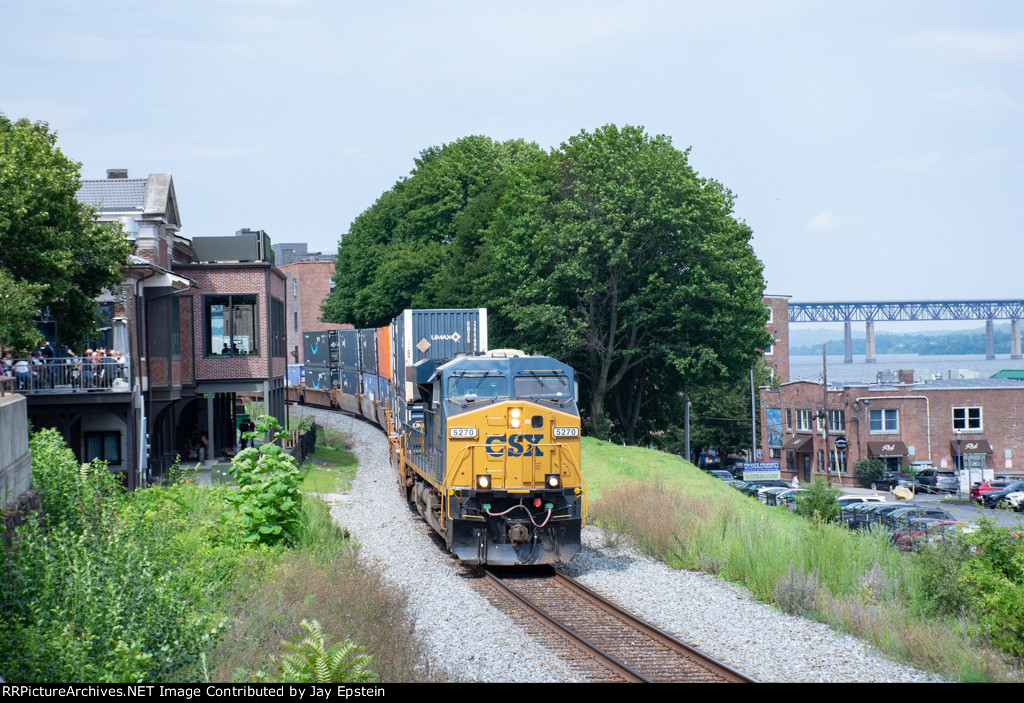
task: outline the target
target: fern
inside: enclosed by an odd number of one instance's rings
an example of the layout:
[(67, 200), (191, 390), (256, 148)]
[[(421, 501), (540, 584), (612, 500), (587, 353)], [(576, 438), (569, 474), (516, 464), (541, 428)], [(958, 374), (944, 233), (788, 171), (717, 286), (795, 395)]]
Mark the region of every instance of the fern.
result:
[(275, 662), (279, 671), (272, 677), (283, 682), (306, 683), (351, 683), (374, 682), (379, 679), (371, 669), (372, 656), (360, 653), (365, 650), (348, 640), (329, 646), (329, 638), (324, 634), (318, 621), (303, 620), (299, 626), (306, 634), (304, 638), (294, 637), (292, 642), (281, 643), (290, 652), (283, 656), (280, 662)]

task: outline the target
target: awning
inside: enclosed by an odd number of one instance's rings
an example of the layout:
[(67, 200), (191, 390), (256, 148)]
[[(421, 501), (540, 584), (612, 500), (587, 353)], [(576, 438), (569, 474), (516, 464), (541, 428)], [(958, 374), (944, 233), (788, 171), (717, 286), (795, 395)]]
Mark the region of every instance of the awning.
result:
[(868, 455), (873, 458), (890, 457), (902, 457), (907, 455), (907, 447), (902, 441), (876, 441), (867, 443)]
[(989, 442), (982, 438), (972, 437), (961, 439), (958, 450), (958, 444), (955, 439), (950, 441), (950, 446), (951, 456), (955, 457), (961, 454), (993, 454), (993, 450)]
[(784, 444), (783, 449), (787, 451), (806, 452), (812, 451), (813, 445), (813, 435), (801, 435), (793, 438)]

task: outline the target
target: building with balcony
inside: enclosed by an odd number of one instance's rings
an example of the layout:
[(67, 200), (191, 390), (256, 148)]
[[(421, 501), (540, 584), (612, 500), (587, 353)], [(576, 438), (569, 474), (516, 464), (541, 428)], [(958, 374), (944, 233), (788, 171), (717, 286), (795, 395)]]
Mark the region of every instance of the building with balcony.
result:
[[(186, 237), (179, 235), (180, 221), (173, 180), (169, 174), (154, 174), (142, 179), (129, 179), (124, 170), (110, 170), (107, 179), (83, 181), (77, 199), (95, 207), (100, 221), (119, 222), (136, 247), (122, 285), (105, 303), (111, 311), (111, 338), (123, 360), (85, 359), (84, 350), (74, 350), (79, 358), (59, 357), (30, 369), (28, 376), (16, 381), (28, 400), (28, 411), (35, 427), (57, 427), (81, 461), (104, 458), (130, 489), (161, 478), (178, 455), (184, 461), (200, 452), (211, 458), (232, 456), (236, 448), (236, 413), (242, 397), (262, 402), (267, 413), (283, 418), (286, 353), (284, 275), (273, 265), (269, 238), (264, 232), (249, 232), (237, 237)], [(63, 350), (57, 337), (52, 346)]]

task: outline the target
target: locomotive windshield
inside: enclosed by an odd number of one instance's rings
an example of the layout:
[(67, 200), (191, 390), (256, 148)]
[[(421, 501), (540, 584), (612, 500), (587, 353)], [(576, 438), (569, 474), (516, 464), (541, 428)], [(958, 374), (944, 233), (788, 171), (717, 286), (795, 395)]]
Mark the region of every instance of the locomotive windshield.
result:
[(572, 389), (568, 377), (561, 375), (532, 375), (530, 376), (518, 376), (514, 378), (513, 385), (516, 397), (553, 397), (561, 399), (572, 398)]
[(448, 378), (447, 397), (453, 400), (461, 400), (483, 398), (507, 397), (507, 383), (504, 377), (496, 375), (459, 375)]

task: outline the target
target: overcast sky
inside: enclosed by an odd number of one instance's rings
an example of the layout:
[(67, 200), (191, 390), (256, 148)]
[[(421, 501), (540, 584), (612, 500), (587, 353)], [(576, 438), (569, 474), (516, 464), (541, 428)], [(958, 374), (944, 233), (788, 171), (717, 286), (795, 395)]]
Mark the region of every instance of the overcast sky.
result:
[(804, 301), (1022, 297), (1024, 5), (1018, 2), (600, 2), (347, 2), (340, 0), (0, 1), (0, 110), (9, 117), (48, 121), (58, 132), (60, 149), (83, 165), (82, 178), (103, 178), (107, 168), (128, 168), (130, 178), (168, 171), (174, 178), (185, 235), (224, 235), (243, 227), (266, 230), (275, 242), (309, 242), (311, 249), (332, 252), (353, 219), (410, 170), (419, 151), (472, 134), (527, 139), (549, 149), (576, 133), (610, 123), (637, 124), (670, 137), (702, 175), (718, 180), (737, 195), (737, 214), (753, 228), (755, 250), (764, 263), (768, 291)]

